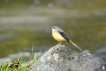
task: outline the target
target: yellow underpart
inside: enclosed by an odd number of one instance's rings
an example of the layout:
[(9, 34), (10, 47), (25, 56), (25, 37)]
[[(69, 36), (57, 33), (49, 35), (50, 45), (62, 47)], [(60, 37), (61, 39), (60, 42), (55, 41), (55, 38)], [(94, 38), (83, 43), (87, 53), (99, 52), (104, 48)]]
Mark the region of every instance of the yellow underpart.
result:
[(59, 42), (62, 42), (67, 40), (63, 37), (62, 36), (57, 30), (53, 29), (52, 32), (52, 34), (53, 38)]

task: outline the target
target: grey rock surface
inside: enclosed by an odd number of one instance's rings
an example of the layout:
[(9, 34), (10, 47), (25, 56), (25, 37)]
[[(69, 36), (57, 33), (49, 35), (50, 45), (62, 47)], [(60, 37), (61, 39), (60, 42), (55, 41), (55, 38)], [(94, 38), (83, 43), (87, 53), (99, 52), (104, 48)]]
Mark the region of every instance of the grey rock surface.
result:
[(39, 60), (35, 61), (30, 68), (31, 70), (32, 71), (105, 71), (105, 66), (103, 69), (103, 65), (104, 61), (98, 57), (94, 56), (95, 55), (90, 54), (90, 52), (86, 50), (80, 53), (78, 53), (74, 51), (73, 51), (69, 48), (61, 44), (59, 44), (51, 48), (40, 57)]

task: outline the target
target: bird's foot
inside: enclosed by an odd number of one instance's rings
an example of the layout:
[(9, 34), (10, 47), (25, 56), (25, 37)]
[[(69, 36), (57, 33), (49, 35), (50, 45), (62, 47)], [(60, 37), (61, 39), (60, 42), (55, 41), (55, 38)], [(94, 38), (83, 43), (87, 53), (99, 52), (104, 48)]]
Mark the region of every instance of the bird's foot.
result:
[(57, 44), (61, 47), (62, 44), (60, 43)]

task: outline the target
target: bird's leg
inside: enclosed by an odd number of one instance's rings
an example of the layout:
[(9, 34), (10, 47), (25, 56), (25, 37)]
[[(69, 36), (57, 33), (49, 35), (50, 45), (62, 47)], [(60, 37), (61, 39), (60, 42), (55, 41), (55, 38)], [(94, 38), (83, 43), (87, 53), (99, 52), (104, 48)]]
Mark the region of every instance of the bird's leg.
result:
[(58, 43), (61, 48), (61, 42)]
[(61, 45), (61, 42), (58, 43)]

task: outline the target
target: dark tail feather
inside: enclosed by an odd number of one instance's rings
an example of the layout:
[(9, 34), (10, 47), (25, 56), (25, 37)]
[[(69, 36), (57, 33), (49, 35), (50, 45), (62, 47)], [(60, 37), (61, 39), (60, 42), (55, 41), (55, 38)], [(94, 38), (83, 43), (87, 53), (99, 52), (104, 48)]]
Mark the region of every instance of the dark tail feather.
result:
[(75, 46), (80, 50), (82, 50), (82, 49), (70, 40), (68, 41), (73, 44)]

